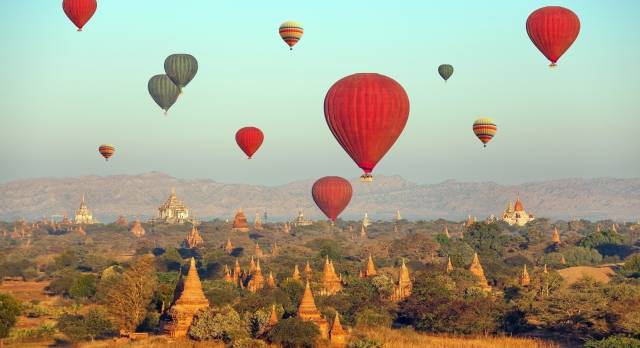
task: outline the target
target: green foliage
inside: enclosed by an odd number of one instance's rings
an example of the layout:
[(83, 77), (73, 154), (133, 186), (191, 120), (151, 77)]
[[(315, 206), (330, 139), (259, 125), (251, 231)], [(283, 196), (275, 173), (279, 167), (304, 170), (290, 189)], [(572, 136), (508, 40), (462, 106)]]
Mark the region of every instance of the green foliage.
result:
[(3, 262), (0, 266), (0, 279), (4, 277), (21, 277), (25, 279), (31, 279), (35, 277), (32, 271), (36, 269), (35, 268), (36, 264), (29, 260), (25, 259), (19, 259), (14, 261), (8, 260)]
[(232, 348), (267, 348), (268, 346), (264, 341), (256, 339), (248, 338), (242, 338), (244, 339), (240, 339), (233, 342)]
[(621, 336), (611, 336), (601, 340), (595, 340), (593, 339), (586, 341), (584, 347), (587, 348), (640, 348), (640, 339), (636, 339), (631, 337)]
[(314, 347), (315, 341), (320, 334), (318, 326), (311, 322), (302, 321), (302, 320), (296, 317), (292, 317), (279, 321), (278, 323), (269, 333), (269, 340), (274, 343), (280, 344), (285, 348), (301, 348)]
[(20, 313), (20, 306), (19, 302), (9, 295), (0, 293), (0, 339), (7, 337), (11, 328), (16, 324), (17, 317)]
[(566, 261), (566, 266), (575, 266), (594, 265), (598, 264), (602, 262), (602, 256), (597, 250), (581, 247), (571, 247), (562, 251)]
[(25, 328), (15, 329), (11, 331), (9, 339), (12, 343), (21, 343), (30, 341), (41, 340), (45, 339), (50, 338), (55, 334), (56, 330), (55, 326), (50, 324), (45, 323), (33, 328)]
[(342, 248), (338, 242), (334, 240), (330, 239), (316, 239), (306, 244), (306, 246), (316, 250), (318, 250), (318, 254), (319, 258), (323, 259), (327, 256), (333, 260), (338, 260), (342, 258), (343, 254)]
[(382, 348), (382, 343), (378, 340), (365, 337), (361, 337), (363, 338), (358, 338), (354, 340), (348, 344), (347, 348)]
[(446, 243), (441, 245), (439, 255), (443, 257), (450, 257), (454, 267), (461, 267), (467, 265), (472, 261), (474, 253), (474, 249), (467, 244), (463, 241), (456, 239), (451, 239)]
[(109, 320), (105, 311), (97, 308), (93, 308), (88, 311), (87, 316), (72, 314), (63, 314), (58, 321), (57, 328), (68, 337), (71, 341), (79, 341), (89, 339), (108, 337), (115, 334), (114, 324)]
[(606, 230), (601, 231), (593, 233), (585, 237), (579, 241), (578, 246), (595, 249), (602, 245), (611, 244), (616, 245), (620, 245), (624, 243), (623, 238), (619, 234), (612, 231)]
[(95, 295), (96, 289), (96, 277), (92, 274), (81, 274), (74, 279), (72, 284), (69, 290), (69, 294), (71, 298), (76, 299), (86, 299), (91, 298)]
[(215, 339), (222, 340), (228, 343), (244, 338), (249, 338), (249, 333), (245, 323), (240, 316), (232, 307), (227, 305), (218, 310), (210, 309), (205, 309), (197, 314), (189, 330), (189, 336), (197, 340), (211, 340)]
[(508, 237), (503, 234), (498, 224), (487, 224), (483, 222), (479, 222), (471, 225), (465, 232), (465, 237), (464, 241), (480, 254), (485, 257), (494, 257), (494, 258), (502, 256), (504, 250), (508, 243)]
[(640, 253), (637, 253), (625, 259), (624, 266), (621, 267), (620, 272), (623, 276), (633, 278), (640, 278)]
[(355, 316), (356, 325), (360, 326), (371, 327), (376, 326), (391, 327), (392, 319), (388, 312), (383, 308), (379, 307), (370, 307), (359, 310)]

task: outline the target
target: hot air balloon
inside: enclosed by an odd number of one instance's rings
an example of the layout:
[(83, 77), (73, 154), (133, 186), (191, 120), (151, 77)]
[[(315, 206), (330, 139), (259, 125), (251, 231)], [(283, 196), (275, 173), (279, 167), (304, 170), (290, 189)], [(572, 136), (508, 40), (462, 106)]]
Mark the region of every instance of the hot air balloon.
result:
[(262, 143), (264, 139), (264, 135), (262, 131), (255, 127), (245, 127), (238, 130), (235, 137), (236, 141), (238, 145), (241, 149), (248, 157), (248, 159), (251, 159), (253, 155), (258, 150)]
[(336, 176), (326, 176), (316, 181), (312, 187), (312, 196), (316, 204), (331, 221), (335, 221), (338, 215), (346, 208), (352, 197), (352, 187), (349, 181), (343, 178)]
[(158, 105), (165, 111), (165, 115), (169, 109), (176, 101), (180, 93), (180, 90), (167, 75), (162, 74), (156, 75), (151, 78), (148, 83), (148, 89), (151, 96)]
[(474, 122), (473, 127), (473, 132), (484, 145), (485, 148), (486, 145), (495, 135), (497, 131), (497, 127), (493, 119), (489, 118), (479, 118)]
[(196, 75), (198, 68), (198, 62), (194, 56), (187, 54), (172, 54), (165, 59), (164, 66), (166, 74), (180, 89), (184, 88)]
[(543, 54), (551, 62), (550, 66), (554, 67), (560, 57), (564, 54), (577, 38), (580, 30), (580, 21), (577, 15), (569, 9), (557, 6), (547, 6), (534, 11), (529, 16), (526, 23), (526, 30), (531, 40), (534, 44)]
[(104, 157), (107, 162), (109, 158), (112, 157), (115, 151), (115, 147), (111, 144), (103, 144), (99, 146), (98, 150), (100, 154)]
[(292, 51), (294, 44), (295, 46), (303, 35), (303, 29), (301, 23), (294, 21), (287, 21), (282, 23), (279, 29), (279, 33), (281, 37), (290, 48)]
[(64, 11), (67, 16), (75, 25), (78, 29), (80, 32), (84, 26), (90, 19), (94, 14), (97, 8), (97, 4), (96, 0), (63, 0), (62, 6)]
[(325, 119), (331, 131), (338, 142), (354, 161), (365, 173), (360, 177), (364, 181), (373, 181), (372, 171), (381, 158), (388, 152), (403, 130), (407, 122), (410, 108), (409, 98), (401, 85), (394, 80), (384, 75), (373, 73), (359, 73), (345, 77), (338, 81), (330, 88), (325, 97), (324, 106)]
[(452, 65), (447, 64), (443, 64), (438, 67), (438, 72), (441, 77), (445, 80), (445, 82), (451, 77), (454, 71), (454, 69)]

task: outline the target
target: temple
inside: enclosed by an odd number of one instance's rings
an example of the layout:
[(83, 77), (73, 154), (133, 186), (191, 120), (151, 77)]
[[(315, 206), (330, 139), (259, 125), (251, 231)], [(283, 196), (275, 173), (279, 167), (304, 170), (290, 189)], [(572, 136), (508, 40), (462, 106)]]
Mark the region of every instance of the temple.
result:
[(234, 248), (230, 240), (230, 238), (228, 238), (224, 249), (226, 254), (231, 255), (233, 253), (234, 249)]
[(166, 312), (161, 323), (161, 331), (165, 334), (175, 338), (186, 337), (188, 331), (195, 315), (200, 310), (209, 307), (209, 302), (203, 292), (201, 283), (198, 275), (194, 258), (191, 258), (189, 270), (187, 276), (182, 279), (181, 285), (176, 287), (176, 299)]
[(370, 226), (371, 224), (369, 220), (367, 212), (365, 212), (362, 222), (362, 226), (364, 226), (366, 228)]
[(204, 247), (204, 243), (203, 239), (198, 230), (196, 226), (194, 224), (190, 233), (186, 238), (183, 243), (185, 247), (191, 249)]
[(261, 271), (260, 260), (258, 260), (254, 271), (251, 273), (249, 281), (247, 285), (247, 289), (251, 292), (256, 292), (261, 289), (265, 288), (265, 279)]
[(302, 280), (301, 279), (301, 277), (299, 269), (297, 263), (294, 267), (294, 270), (292, 274), (292, 279), (298, 281)]
[(239, 208), (235, 216), (232, 227), (232, 231), (243, 232), (249, 232), (249, 225), (248, 225), (246, 217), (243, 212), (242, 208)]
[(142, 225), (139, 219), (136, 219), (133, 223), (129, 231), (135, 236), (139, 238), (140, 238), (145, 235), (145, 230)]
[(307, 280), (311, 279), (313, 272), (313, 271), (310, 265), (309, 261), (307, 261), (306, 264), (304, 271), (305, 272), (305, 276)]
[(402, 220), (402, 217), (399, 210), (396, 210), (396, 213), (395, 220), (398, 221)]
[(332, 346), (337, 347), (342, 347), (346, 345), (348, 340), (348, 335), (341, 325), (340, 318), (338, 312), (336, 312), (333, 323), (331, 327), (330, 334), (330, 342)]
[(310, 286), (309, 281), (307, 281), (304, 293), (300, 304), (298, 310), (298, 316), (301, 320), (306, 321), (312, 322), (318, 326), (323, 339), (327, 339), (329, 331), (328, 321), (323, 317), (318, 309), (317, 309)]
[(375, 268), (374, 262), (373, 262), (371, 254), (369, 254), (367, 265), (366, 269), (362, 272), (362, 278), (366, 278), (373, 277), (377, 275), (377, 271)]
[(254, 221), (254, 230), (259, 231), (263, 230), (262, 224), (261, 220), (260, 215), (259, 213), (256, 213)]
[(189, 211), (186, 207), (182, 201), (178, 200), (176, 194), (175, 189), (172, 189), (169, 197), (158, 209), (159, 216), (156, 220), (161, 223), (172, 224), (181, 224), (187, 222), (189, 217)]
[(271, 289), (276, 288), (276, 281), (272, 271), (270, 271), (269, 275), (267, 278), (266, 283), (266, 287)]
[(510, 201), (502, 216), (502, 221), (503, 221), (510, 225), (514, 225), (523, 226), (530, 221), (534, 220), (534, 216), (532, 214), (528, 214), (524, 209), (518, 196), (514, 205), (512, 205)]
[(342, 283), (335, 271), (332, 261), (329, 260), (328, 256), (326, 256), (323, 272), (322, 279), (322, 287), (320, 291), (320, 295), (328, 296), (329, 295), (334, 295), (342, 290)]
[(398, 284), (394, 287), (393, 292), (390, 299), (394, 302), (398, 302), (403, 300), (407, 298), (411, 295), (412, 291), (412, 281), (411, 281), (408, 268), (407, 268), (404, 260), (403, 258), (400, 271)]
[(259, 258), (260, 258), (264, 256), (264, 254), (258, 242), (255, 243), (255, 248), (254, 255)]
[(561, 242), (561, 241), (557, 227), (555, 227), (552, 236), (552, 242), (556, 244), (560, 244)]
[(360, 238), (362, 239), (366, 239), (367, 237), (367, 233), (366, 228), (364, 224), (361, 225), (360, 234)]
[(278, 256), (279, 254), (280, 249), (275, 240), (271, 248), (271, 256)]
[(303, 213), (302, 210), (299, 210), (297, 218), (292, 222), (293, 226), (296, 227), (300, 227), (309, 226), (313, 224), (313, 222), (312, 221), (305, 218)]
[(80, 205), (78, 210), (76, 211), (74, 221), (75, 224), (93, 224), (97, 223), (97, 221), (93, 219), (92, 213), (91, 212), (88, 208), (85, 202), (85, 197), (83, 193)]
[(529, 273), (528, 273), (526, 264), (524, 264), (522, 273), (521, 274), (519, 278), (519, 283), (521, 286), (526, 287), (530, 285), (530, 278)]
[(268, 324), (266, 324), (270, 327), (274, 327), (278, 322), (278, 315), (275, 308), (275, 304), (273, 304), (271, 308), (271, 312), (269, 317)]
[(478, 281), (477, 285), (483, 289), (483, 290), (487, 291), (491, 289), (486, 278), (482, 267), (479, 260), (477, 252), (476, 254), (475, 252), (473, 260), (469, 268), (469, 271), (474, 275), (475, 275)]
[(446, 269), (446, 273), (451, 273), (454, 269), (454, 268), (451, 261), (450, 257), (448, 257), (448, 259)]

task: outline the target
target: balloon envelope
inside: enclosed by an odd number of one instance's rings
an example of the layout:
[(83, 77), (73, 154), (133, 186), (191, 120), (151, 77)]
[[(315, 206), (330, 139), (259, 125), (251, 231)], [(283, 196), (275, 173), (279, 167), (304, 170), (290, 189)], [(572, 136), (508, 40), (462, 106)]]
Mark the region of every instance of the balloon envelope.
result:
[(84, 26), (90, 19), (94, 14), (97, 8), (97, 0), (63, 0), (62, 6), (64, 11), (67, 16), (74, 24), (78, 29), (80, 32)]
[(287, 21), (282, 23), (279, 29), (279, 33), (281, 37), (286, 44), (292, 49), (294, 45), (296, 45), (301, 38), (304, 31), (302, 27), (301, 23), (294, 21)]
[(238, 130), (235, 137), (236, 141), (238, 145), (245, 154), (246, 154), (250, 160), (252, 157), (259, 148), (264, 140), (264, 136), (263, 132), (259, 129), (255, 127), (245, 127)]
[(151, 78), (148, 83), (148, 89), (150, 94), (153, 99), (166, 113), (169, 109), (176, 101), (180, 93), (179, 87), (175, 85), (171, 79), (167, 75), (161, 74), (160, 75), (156, 75)]
[(551, 62), (551, 66), (555, 66), (559, 58), (566, 52), (576, 39), (580, 30), (580, 21), (577, 15), (569, 9), (558, 6), (547, 6), (539, 9), (531, 13), (528, 18), (526, 24), (526, 30), (531, 40), (534, 44), (543, 54)]
[(98, 150), (101, 155), (108, 161), (109, 158), (112, 157), (115, 151), (115, 147), (111, 144), (103, 144), (99, 146)]
[(330, 220), (335, 221), (338, 215), (346, 208), (352, 197), (352, 187), (349, 181), (343, 178), (336, 176), (328, 176), (320, 179), (315, 182), (312, 187), (312, 196), (316, 204)]
[(473, 127), (473, 132), (484, 145), (485, 148), (486, 145), (495, 135), (497, 131), (497, 127), (493, 119), (489, 118), (479, 118), (474, 122)]
[(408, 96), (402, 86), (394, 80), (384, 75), (372, 73), (358, 73), (341, 79), (330, 88), (325, 97), (324, 106), (325, 119), (331, 131), (338, 142), (354, 161), (365, 173), (361, 178), (366, 181), (372, 180), (371, 173), (378, 162), (391, 148), (402, 132), (408, 120), (410, 105)]
[(443, 64), (438, 67), (438, 72), (441, 77), (446, 81), (451, 77), (454, 71), (454, 69), (452, 65), (447, 64)]
[(166, 75), (181, 89), (187, 85), (195, 76), (198, 70), (198, 62), (194, 56), (187, 54), (172, 54), (165, 59), (164, 66)]

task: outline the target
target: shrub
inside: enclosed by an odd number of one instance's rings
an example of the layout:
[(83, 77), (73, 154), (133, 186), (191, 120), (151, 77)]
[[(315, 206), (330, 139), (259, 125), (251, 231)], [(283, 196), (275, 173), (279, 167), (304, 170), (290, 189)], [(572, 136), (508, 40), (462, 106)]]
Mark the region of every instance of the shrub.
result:
[(392, 319), (388, 312), (384, 308), (377, 307), (373, 308), (365, 308), (361, 310), (356, 314), (355, 319), (356, 325), (361, 326), (379, 326), (390, 327)]
[(0, 340), (8, 336), (10, 328), (16, 324), (17, 317), (20, 313), (20, 306), (19, 302), (9, 295), (4, 294), (0, 294)]
[(640, 340), (634, 338), (623, 336), (612, 336), (605, 339), (599, 340), (588, 340), (583, 347), (588, 348), (640, 348)]
[(197, 314), (189, 330), (189, 336), (197, 340), (210, 340), (217, 339), (222, 340), (228, 343), (235, 341), (242, 338), (248, 338), (249, 334), (245, 322), (241, 319), (239, 314), (230, 306), (225, 306), (219, 310), (204, 309)]
[(70, 288), (69, 289), (69, 294), (71, 298), (76, 299), (86, 299), (90, 298), (94, 296), (96, 292), (96, 277), (92, 274), (81, 274), (74, 279)]
[(302, 321), (302, 320), (296, 317), (291, 317), (286, 319), (279, 321), (277, 325), (270, 331), (269, 336), (270, 341), (281, 345), (285, 348), (301, 348), (314, 347), (315, 340), (320, 334), (318, 326), (311, 322)]
[(235, 341), (232, 346), (232, 348), (267, 348), (268, 346), (266, 343), (260, 340), (256, 339), (247, 338), (243, 338)]
[(347, 347), (350, 348), (382, 348), (382, 344), (379, 340), (363, 337), (365, 338), (359, 338), (349, 343)]
[(65, 313), (58, 320), (57, 328), (68, 337), (71, 341), (79, 341), (88, 339), (92, 340), (96, 338), (109, 337), (115, 333), (114, 324), (108, 319), (104, 310), (94, 308), (89, 310), (86, 316)]

